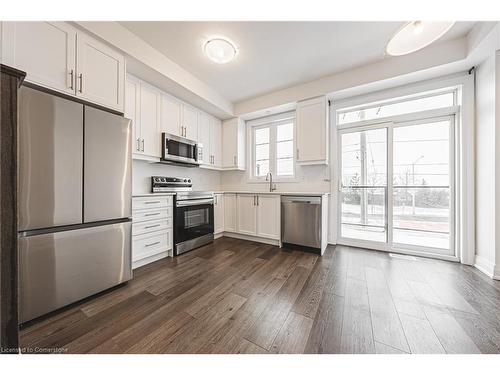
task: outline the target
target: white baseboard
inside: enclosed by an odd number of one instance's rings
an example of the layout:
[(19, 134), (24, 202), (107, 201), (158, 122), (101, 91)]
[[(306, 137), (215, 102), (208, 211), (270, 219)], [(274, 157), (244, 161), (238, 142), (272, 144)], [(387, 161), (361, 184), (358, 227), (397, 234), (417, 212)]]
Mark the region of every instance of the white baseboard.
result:
[(280, 241), (278, 240), (271, 239), (241, 234), (229, 232), (224, 232), (219, 236), (224, 236), (228, 237), (257, 242), (273, 245), (280, 246)]
[(484, 257), (478, 256), (476, 254), (475, 259), (474, 267), (485, 274), (493, 279), (498, 280), (500, 280), (500, 266), (497, 265), (489, 260), (485, 259)]

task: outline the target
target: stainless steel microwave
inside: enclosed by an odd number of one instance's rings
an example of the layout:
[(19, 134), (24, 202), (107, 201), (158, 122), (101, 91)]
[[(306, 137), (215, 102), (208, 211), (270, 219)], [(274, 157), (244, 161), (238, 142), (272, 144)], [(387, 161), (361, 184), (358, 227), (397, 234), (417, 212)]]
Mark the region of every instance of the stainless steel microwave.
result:
[(199, 166), (199, 153), (201, 152), (200, 145), (195, 141), (167, 133), (162, 133), (162, 161), (174, 163), (186, 164), (192, 166)]

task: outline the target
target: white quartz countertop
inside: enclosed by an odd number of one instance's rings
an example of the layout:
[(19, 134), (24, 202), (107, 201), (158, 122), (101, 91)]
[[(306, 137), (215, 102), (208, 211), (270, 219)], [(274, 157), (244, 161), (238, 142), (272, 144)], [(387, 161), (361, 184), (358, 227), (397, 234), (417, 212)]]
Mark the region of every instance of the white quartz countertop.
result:
[[(265, 191), (264, 192), (260, 191), (253, 191), (231, 190), (217, 190), (212, 192), (218, 194), (227, 193), (250, 194), (268, 194), (275, 195), (298, 196), (318, 196), (329, 195), (329, 192), (279, 192), (275, 191), (271, 192)], [(133, 197), (162, 196), (171, 196), (177, 194), (174, 192), (170, 193), (143, 193), (133, 194)]]
[(235, 190), (225, 190), (221, 191), (214, 191), (214, 193), (226, 193), (249, 194), (262, 194), (278, 195), (299, 196), (319, 196), (328, 195), (331, 193), (327, 192), (285, 192), (275, 191), (271, 192), (267, 191), (255, 191)]

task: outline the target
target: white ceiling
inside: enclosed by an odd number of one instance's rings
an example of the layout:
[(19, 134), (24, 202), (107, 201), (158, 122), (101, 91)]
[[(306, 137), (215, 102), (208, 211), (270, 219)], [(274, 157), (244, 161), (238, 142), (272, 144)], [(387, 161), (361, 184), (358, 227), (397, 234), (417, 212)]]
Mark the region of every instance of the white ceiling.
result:
[[(142, 21), (138, 22), (120, 22), (125, 27), (192, 74), (209, 85), (225, 98), (233, 102), (237, 102), (273, 91), (309, 81), (354, 67), (374, 62), (388, 57), (384, 54), (386, 42), (404, 22), (208, 22), (193, 22)], [(201, 49), (205, 41), (213, 36), (226, 36), (238, 46), (238, 55), (233, 62), (223, 65), (219, 65), (208, 60)], [(474, 22), (457, 22), (454, 26), (439, 42), (452, 39), (466, 35), (473, 26)]]

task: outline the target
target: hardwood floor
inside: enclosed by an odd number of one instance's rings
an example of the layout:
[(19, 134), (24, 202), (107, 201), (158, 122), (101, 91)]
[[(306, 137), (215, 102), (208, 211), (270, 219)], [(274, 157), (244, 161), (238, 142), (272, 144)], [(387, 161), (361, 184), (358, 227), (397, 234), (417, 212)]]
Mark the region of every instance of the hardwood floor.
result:
[(323, 257), (296, 251), (281, 250), (274, 246), (229, 238), (220, 238), (213, 243), (179, 257), (162, 260), (136, 270), (132, 282), (90, 298), (25, 327), (21, 332), (21, 347), (33, 351), (79, 353), (334, 353), (500, 353), (500, 282), (493, 281), (472, 267), (441, 261), (419, 258), (415, 260), (393, 258), (385, 253), (339, 246), (329, 247)]

